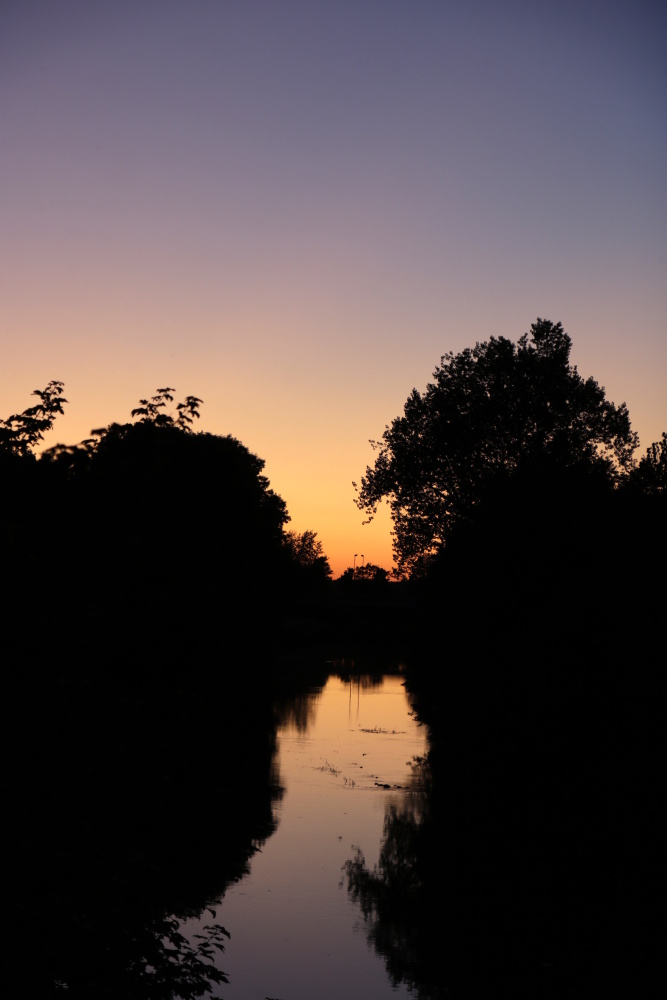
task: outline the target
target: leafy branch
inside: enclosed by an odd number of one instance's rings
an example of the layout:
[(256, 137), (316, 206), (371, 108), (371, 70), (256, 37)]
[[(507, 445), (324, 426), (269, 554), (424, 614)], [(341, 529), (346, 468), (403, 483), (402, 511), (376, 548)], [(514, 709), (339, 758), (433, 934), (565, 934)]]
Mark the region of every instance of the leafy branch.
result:
[(191, 395), (187, 396), (184, 401), (177, 404), (176, 409), (178, 413), (176, 418), (167, 413), (163, 412), (167, 404), (173, 402), (175, 389), (170, 386), (156, 389), (156, 394), (149, 399), (140, 399), (140, 405), (131, 411), (132, 418), (141, 417), (140, 423), (151, 423), (161, 426), (176, 426), (185, 431), (189, 431), (195, 419), (200, 419), (199, 406), (203, 401), (198, 397)]
[(51, 380), (43, 390), (36, 390), (31, 394), (38, 397), (40, 402), (19, 414), (13, 414), (5, 420), (0, 420), (0, 449), (15, 455), (26, 456), (43, 438), (45, 433), (52, 429), (55, 416), (64, 413), (63, 405), (68, 402), (63, 396), (64, 383), (56, 380)]

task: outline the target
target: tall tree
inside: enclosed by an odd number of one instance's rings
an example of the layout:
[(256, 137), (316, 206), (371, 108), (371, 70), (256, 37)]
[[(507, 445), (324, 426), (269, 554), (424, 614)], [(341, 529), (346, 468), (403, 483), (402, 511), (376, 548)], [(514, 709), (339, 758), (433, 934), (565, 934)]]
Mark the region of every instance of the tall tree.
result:
[(637, 442), (625, 403), (617, 406), (605, 398), (605, 390), (592, 378), (584, 379), (570, 362), (571, 339), (560, 324), (539, 318), (516, 344), (503, 337), (494, 337), (458, 354), (445, 354), (423, 394), (414, 388), (406, 402), (403, 415), (393, 420), (379, 441), (371, 442), (378, 453), (373, 467), (366, 468), (355, 502), (372, 519), (383, 499), (389, 501), (394, 525), (394, 551), (400, 572), (409, 572), (425, 558), (441, 550), (456, 523), (466, 520), (494, 483), (524, 467), (582, 468), (606, 478), (611, 485), (630, 470)]

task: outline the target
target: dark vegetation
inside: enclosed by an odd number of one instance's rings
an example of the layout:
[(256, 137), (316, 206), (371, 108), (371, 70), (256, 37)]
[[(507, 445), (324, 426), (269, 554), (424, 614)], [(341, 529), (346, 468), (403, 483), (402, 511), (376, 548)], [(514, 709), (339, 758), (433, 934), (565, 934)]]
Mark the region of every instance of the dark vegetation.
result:
[(358, 856), (348, 864), (349, 887), (368, 918), (369, 935), (394, 979), (416, 986), (420, 997), (547, 997), (634, 996), (646, 991), (659, 973), (660, 938), (654, 914), (662, 851), (658, 820), (662, 765), (665, 563), (667, 555), (667, 435), (635, 465), (630, 458), (636, 442), (625, 406), (615, 407), (591, 378), (584, 382), (569, 362), (570, 341), (560, 327), (540, 320), (517, 345), (494, 339), (444, 361), (424, 394), (412, 393), (404, 411), (386, 430), (374, 469), (368, 469), (359, 492), (359, 505), (371, 510), (386, 495), (393, 507), (397, 563), (412, 576), (425, 619), (409, 677), (420, 717), (429, 725), (431, 750), (421, 770), (422, 783), (405, 809), (388, 813), (380, 865), (372, 872)]
[(657, 831), (661, 750), (667, 503), (667, 434), (635, 464), (636, 441), (625, 405), (615, 406), (570, 364), (570, 340), (560, 325), (539, 320), (516, 345), (500, 337), (443, 359), (425, 393), (412, 392), (402, 415), (388, 426), (358, 492), (358, 505), (371, 516), (383, 498), (391, 503), (400, 583), (375, 566), (353, 567), (335, 582), (317, 534), (289, 532), (285, 502), (270, 489), (261, 460), (234, 438), (195, 432), (201, 400), (191, 395), (172, 409), (174, 391), (165, 387), (134, 409), (131, 422), (95, 430), (85, 442), (34, 453), (66, 403), (59, 381), (36, 393), (37, 404), (0, 422), (0, 542), (2, 546), (4, 803), (11, 856), (4, 887), (5, 978), (24, 996), (195, 997), (223, 978), (209, 960), (226, 935), (212, 914), (209, 932), (194, 947), (180, 936), (179, 919), (211, 908), (273, 828), (277, 786), (272, 763), (277, 713), (300, 713), (305, 664), (340, 656), (375, 667), (387, 653), (405, 658), (419, 715), (429, 727), (431, 748), (406, 809), (388, 813), (380, 866), (370, 872), (360, 856), (348, 864), (348, 884), (367, 917), (369, 935), (393, 978), (429, 997), (637, 995), (656, 967), (659, 943), (652, 914), (661, 844)]
[(13, 603), (26, 622), (78, 619), (71, 640), (80, 642), (84, 633), (120, 632), (125, 643), (130, 635), (136, 649), (149, 637), (152, 660), (158, 660), (156, 643), (171, 649), (184, 638), (190, 658), (212, 642), (234, 645), (243, 635), (243, 626), (254, 629), (261, 608), (262, 632), (268, 634), (281, 612), (280, 601), (300, 591), (321, 587), (332, 573), (314, 532), (285, 532), (289, 518), (284, 501), (272, 489), (262, 473), (264, 462), (233, 437), (191, 432), (201, 400), (189, 395), (172, 416), (164, 409), (174, 398), (167, 388), (131, 412), (135, 422), (94, 430), (91, 437), (77, 446), (56, 445), (37, 458), (32, 451), (64, 405), (62, 383), (53, 382), (38, 394), (40, 403), (0, 424), (0, 469), (3, 477), (2, 510), (3, 550), (6, 554), (5, 606), (12, 605), (12, 595), (24, 594), (24, 599)]
[(364, 563), (360, 566), (348, 567), (337, 581), (339, 585), (347, 587), (359, 583), (363, 584), (362, 591), (369, 589), (368, 584), (375, 584), (375, 590), (387, 583), (389, 578), (389, 571), (373, 563)]
[[(273, 804), (280, 791), (273, 772), (278, 686), (274, 670), (274, 632), (288, 604), (307, 586), (321, 586), (331, 572), (314, 533), (286, 534), (286, 506), (262, 474), (263, 462), (233, 438), (192, 432), (200, 401), (190, 396), (169, 415), (172, 390), (164, 388), (133, 412), (134, 422), (100, 429), (76, 447), (56, 445), (37, 458), (34, 450), (65, 405), (62, 383), (53, 382), (37, 393), (38, 404), (0, 424), (0, 445), (3, 642), (3, 804), (7, 860), (3, 882), (3, 983), (12, 995), (133, 998), (196, 997), (225, 977), (210, 961), (224, 945), (226, 930), (216, 923), (214, 907), (228, 883), (243, 875), (252, 852), (274, 830)], [(207, 931), (193, 944), (182, 935), (179, 922), (213, 904)]]
[(479, 504), (493, 505), (506, 484), (524, 474), (535, 480), (572, 471), (615, 485), (621, 476), (630, 472), (637, 443), (625, 404), (617, 406), (606, 400), (604, 390), (591, 378), (584, 380), (569, 362), (571, 342), (561, 325), (539, 319), (516, 344), (500, 336), (457, 354), (445, 354), (424, 394), (414, 389), (406, 402), (404, 413), (387, 427), (380, 442), (372, 442), (378, 453), (373, 469), (367, 468), (358, 491), (358, 506), (372, 517), (383, 498), (389, 502), (394, 523), (394, 549), (399, 571), (413, 574), (427, 569), (430, 559), (442, 551), (456, 528), (467, 521)]

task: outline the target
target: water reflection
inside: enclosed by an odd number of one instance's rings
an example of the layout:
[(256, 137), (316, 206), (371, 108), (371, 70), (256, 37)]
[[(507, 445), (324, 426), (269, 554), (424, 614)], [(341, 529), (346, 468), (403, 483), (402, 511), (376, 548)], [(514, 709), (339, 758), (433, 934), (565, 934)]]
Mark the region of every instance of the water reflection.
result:
[(443, 886), (438, 877), (442, 856), (442, 846), (437, 835), (437, 823), (433, 810), (431, 770), (425, 757), (415, 762), (412, 786), (400, 804), (391, 801), (387, 806), (379, 860), (374, 864), (369, 862), (364, 852), (358, 848), (344, 865), (350, 897), (361, 907), (369, 943), (384, 960), (392, 985), (404, 984), (412, 991), (416, 990), (420, 1000), (436, 1000), (451, 995), (444, 967), (447, 943), (443, 934)]
[(559, 821), (558, 812), (531, 797), (518, 760), (511, 760), (496, 731), (486, 736), (467, 719), (468, 729), (457, 727), (440, 734), (415, 769), (412, 787), (401, 801), (387, 803), (379, 860), (355, 850), (344, 864), (348, 891), (362, 913), (369, 943), (382, 958), (393, 984), (404, 984), (422, 1000), (500, 996), (547, 998), (578, 996), (570, 965), (565, 977), (562, 961), (573, 916), (571, 903), (576, 899), (571, 878), (564, 879), (563, 862), (574, 857), (564, 840), (570, 815)]
[(618, 680), (611, 671), (602, 678), (579, 660), (568, 675), (564, 663), (523, 664), (522, 689), (508, 672), (488, 671), (479, 686), (474, 674), (425, 672), (419, 676), (418, 712), (430, 727), (429, 750), (407, 795), (386, 805), (381, 849), (377, 858), (362, 845), (349, 853), (345, 865), (347, 891), (359, 909), (370, 944), (384, 962), (392, 982), (413, 989), (421, 1000), (480, 1000), (507, 996), (537, 1000), (650, 995), (645, 986), (656, 980), (659, 926), (648, 900), (657, 890), (656, 769), (647, 751), (653, 737), (644, 694), (633, 702), (629, 687), (613, 689)]
[(426, 732), (415, 721), (400, 677), (356, 676), (350, 663), (335, 665), (340, 673), (304, 692), (302, 679), (278, 696), (250, 670), (187, 681), (179, 674), (156, 678), (104, 674), (45, 678), (37, 689), (19, 680), (12, 691), (13, 721), (4, 729), (5, 759), (13, 763), (4, 776), (7, 845), (12, 859), (4, 879), (4, 981), (18, 994), (32, 997), (197, 998), (210, 991), (229, 1000), (255, 1000), (259, 996), (367, 999), (392, 994), (383, 965), (358, 931), (358, 910), (342, 886), (343, 865), (357, 846), (372, 863), (377, 860), (387, 803), (398, 804), (411, 780), (410, 760), (424, 753)]
[[(12, 715), (3, 731), (4, 752), (3, 797), (6, 860), (3, 881), (3, 983), (13, 996), (147, 998), (200, 997), (208, 987), (226, 982), (224, 963), (218, 960), (227, 940), (226, 927), (213, 903), (248, 870), (249, 860), (275, 829), (274, 807), (281, 794), (274, 773), (275, 727), (270, 699), (253, 694), (253, 713), (230, 713), (230, 704), (249, 704), (249, 685), (228, 676), (223, 683), (200, 676), (195, 684), (179, 678), (112, 677), (100, 670), (96, 676), (51, 675), (38, 686), (16, 681), (11, 695)], [(182, 933), (183, 920), (201, 917), (200, 937), (191, 939)]]
[(279, 776), (286, 793), (276, 807), (278, 827), (261, 852), (252, 859), (250, 876), (227, 890), (217, 913), (232, 934), (223, 959), (230, 984), (213, 994), (231, 1000), (253, 1000), (264, 996), (327, 1000), (408, 997), (406, 986), (391, 987), (383, 963), (366, 942), (356, 905), (345, 890), (343, 876), (345, 862), (358, 847), (372, 863), (378, 858), (386, 806), (392, 802), (397, 808), (413, 778), (412, 759), (425, 753), (426, 732), (413, 718), (401, 676), (354, 676), (346, 670), (344, 677), (334, 676), (291, 707), (284, 707), (278, 735)]
[[(348, 888), (352, 897), (360, 906), (366, 922), (369, 942), (385, 960), (388, 973), (393, 984), (404, 983), (413, 990), (423, 980), (424, 966), (421, 953), (424, 939), (419, 911), (415, 914), (415, 902), (420, 908), (423, 901), (417, 896), (423, 882), (418, 867), (419, 850), (418, 843), (422, 828), (416, 814), (409, 809), (400, 810), (393, 804), (388, 807), (379, 863), (371, 869), (367, 864), (364, 852), (359, 849), (345, 864)], [(420, 996), (430, 996), (429, 992), (422, 990)]]

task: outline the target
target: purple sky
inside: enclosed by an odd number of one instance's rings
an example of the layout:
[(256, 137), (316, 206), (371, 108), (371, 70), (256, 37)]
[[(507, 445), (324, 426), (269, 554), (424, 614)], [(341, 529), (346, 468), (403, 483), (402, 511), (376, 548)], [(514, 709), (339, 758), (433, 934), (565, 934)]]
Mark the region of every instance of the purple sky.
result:
[(606, 387), (609, 399), (627, 403), (643, 449), (667, 428), (667, 70), (667, 6), (651, 2), (459, 3), (380, 0), (337, 2), (6, 0), (0, 6), (0, 341), (0, 414), (29, 406), (30, 392), (52, 378), (64, 380), (70, 405), (53, 438), (74, 443), (98, 425), (127, 418), (136, 401), (164, 383), (204, 398), (201, 429), (233, 434), (267, 461), (267, 473), (288, 504), (295, 530), (316, 529), (338, 573), (362, 550), (368, 561), (390, 564), (389, 518), (363, 528), (351, 485), (373, 459), (369, 444), (400, 411), (412, 387), (424, 388), (441, 356), (496, 334), (517, 339), (538, 315), (563, 322), (574, 341), (573, 362)]

